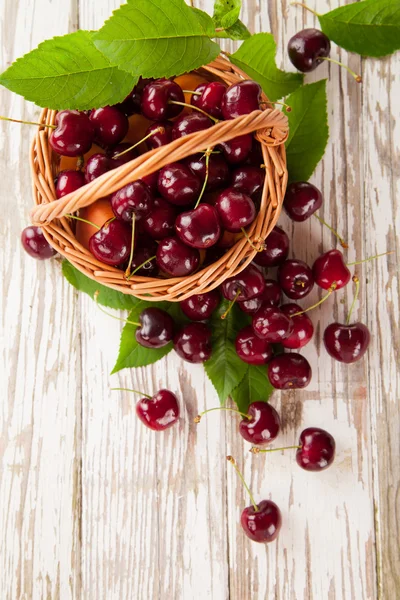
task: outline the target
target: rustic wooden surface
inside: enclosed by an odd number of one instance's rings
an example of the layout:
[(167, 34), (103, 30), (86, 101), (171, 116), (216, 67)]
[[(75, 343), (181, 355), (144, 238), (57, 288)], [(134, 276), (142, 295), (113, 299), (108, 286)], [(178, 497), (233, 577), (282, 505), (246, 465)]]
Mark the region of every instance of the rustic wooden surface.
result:
[[(400, 587), (399, 540), (400, 419), (399, 402), (399, 285), (397, 280), (400, 173), (400, 54), (381, 60), (363, 60), (333, 46), (332, 57), (339, 57), (364, 76), (362, 87), (335, 66), (324, 65), (306, 78), (310, 82), (328, 76), (330, 140), (325, 156), (311, 180), (325, 192), (323, 216), (347, 236), (349, 262), (390, 249), (397, 253), (355, 269), (363, 284), (356, 315), (371, 327), (372, 341), (367, 359), (349, 368), (330, 361), (320, 342), (323, 329), (333, 318), (344, 318), (353, 294), (351, 286), (313, 313), (317, 340), (303, 351), (313, 365), (314, 377), (306, 391), (273, 395), (273, 403), (282, 413), (284, 428), (278, 445), (294, 444), (301, 429), (312, 424), (330, 430), (337, 440), (337, 459), (333, 467), (317, 476), (299, 470), (290, 452), (263, 457), (252, 456), (237, 434), (237, 420), (226, 414), (211, 415), (196, 427), (191, 420), (200, 410), (217, 405), (217, 398), (201, 367), (185, 365), (172, 355), (150, 368), (108, 376), (118, 349), (119, 327), (63, 281), (57, 260), (38, 265), (23, 253), (18, 240), (31, 206), (28, 152), (31, 135), (28, 129), (4, 123), (0, 126), (1, 221), (1, 354), (0, 481), (0, 597), (5, 600), (35, 599), (134, 600), (303, 600), (396, 600)], [(96, 29), (118, 4), (118, 0), (3, 0), (0, 7), (1, 69), (46, 38), (80, 28)], [(249, 542), (238, 525), (240, 510), (248, 500), (232, 469), (225, 462), (226, 453), (235, 455), (257, 497), (272, 497), (282, 509), (284, 523), (278, 541), (266, 547)], [(272, 31), (278, 43), (278, 64), (291, 69), (285, 50), (287, 41), (297, 30), (317, 24), (311, 14), (279, 0), (245, 0), (243, 19), (253, 31)], [(108, 391), (118, 385), (151, 390), (162, 384), (176, 391), (182, 399), (183, 415), (179, 426), (160, 436), (148, 431), (135, 419), (132, 397)], [(292, 254), (311, 263), (320, 252), (334, 246), (336, 240), (314, 220), (294, 226), (283, 216), (281, 222), (292, 238)], [(1, 115), (34, 119), (39, 110), (1, 88)], [(345, 2), (310, 0), (309, 5), (322, 13)], [(212, 0), (195, 0), (195, 6), (211, 11)]]

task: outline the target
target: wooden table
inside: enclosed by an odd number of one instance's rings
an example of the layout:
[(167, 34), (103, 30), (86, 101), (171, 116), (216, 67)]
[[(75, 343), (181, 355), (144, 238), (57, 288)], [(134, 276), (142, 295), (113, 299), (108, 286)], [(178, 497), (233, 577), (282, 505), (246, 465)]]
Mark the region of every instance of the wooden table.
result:
[[(200, 366), (190, 366), (171, 356), (152, 367), (109, 376), (118, 348), (120, 327), (62, 279), (57, 259), (40, 265), (22, 252), (18, 234), (27, 223), (31, 200), (28, 154), (32, 131), (17, 125), (1, 124), (1, 167), (2, 359), (0, 536), (1, 542), (0, 595), (3, 600), (37, 599), (150, 600), (302, 600), (363, 600), (381, 598), (396, 600), (400, 593), (399, 535), (400, 416), (399, 353), (399, 286), (397, 276), (400, 174), (400, 53), (384, 60), (364, 60), (333, 47), (332, 53), (364, 76), (362, 87), (337, 66), (322, 65), (306, 79), (310, 82), (328, 76), (330, 139), (325, 156), (311, 179), (326, 196), (321, 215), (347, 237), (349, 262), (392, 249), (396, 253), (356, 269), (363, 285), (355, 316), (367, 323), (373, 335), (368, 358), (350, 367), (332, 362), (320, 342), (325, 325), (346, 315), (354, 291), (350, 285), (311, 315), (317, 326), (315, 341), (303, 351), (313, 366), (313, 381), (306, 391), (274, 395), (272, 402), (281, 412), (284, 425), (279, 446), (294, 444), (304, 426), (323, 426), (335, 436), (338, 456), (332, 468), (316, 476), (298, 469), (291, 452), (254, 457), (237, 434), (237, 418), (228, 414), (212, 414), (197, 427), (192, 418), (200, 411), (217, 405), (217, 397)], [(107, 18), (119, 0), (3, 0), (0, 9), (1, 68), (46, 38), (80, 28), (95, 29)], [(313, 15), (279, 0), (246, 0), (243, 19), (253, 31), (273, 31), (278, 45), (278, 65), (291, 69), (285, 48), (289, 38), (302, 28), (317, 25)], [(272, 497), (282, 509), (284, 523), (278, 541), (266, 547), (249, 542), (237, 522), (248, 498), (225, 456), (229, 453), (236, 457), (257, 498)], [(135, 417), (133, 396), (108, 391), (111, 386), (134, 387), (148, 391), (163, 385), (175, 390), (182, 399), (183, 415), (179, 426), (160, 436), (147, 431)], [(335, 246), (335, 238), (314, 219), (294, 225), (283, 216), (280, 222), (291, 237), (293, 255), (310, 263), (323, 251)], [(1, 88), (1, 114), (34, 120), (39, 110)], [(339, 5), (339, 1), (310, 0), (309, 5), (322, 13)], [(212, 0), (196, 0), (195, 6), (211, 11)], [(305, 304), (317, 299), (316, 290)]]

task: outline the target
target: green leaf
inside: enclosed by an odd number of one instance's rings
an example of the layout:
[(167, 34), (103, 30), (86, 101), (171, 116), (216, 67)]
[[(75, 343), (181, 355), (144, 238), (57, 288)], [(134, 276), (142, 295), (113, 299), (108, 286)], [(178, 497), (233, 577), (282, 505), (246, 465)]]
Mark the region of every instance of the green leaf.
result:
[(247, 371), (240, 384), (232, 391), (231, 396), (237, 405), (239, 411), (243, 412), (247, 412), (250, 403), (256, 401), (268, 401), (274, 389), (270, 383), (267, 374), (267, 366), (259, 366), (249, 365)]
[(239, 330), (248, 324), (248, 320), (245, 314), (235, 304), (226, 319), (221, 319), (221, 315), (225, 312), (229, 304), (225, 299), (213, 314), (210, 322), (210, 326), (212, 333), (212, 341), (213, 351), (211, 357), (204, 365), (207, 374), (214, 386), (217, 392), (221, 403), (224, 403), (226, 399), (231, 393), (234, 388), (238, 386), (245, 374), (247, 369), (247, 365), (238, 356), (235, 349), (235, 339)]
[(241, 9), (242, 1), (240, 0), (215, 0), (213, 18), (216, 28), (222, 27), (226, 29), (234, 25), (238, 21)]
[(235, 24), (225, 30), (219, 31), (215, 33), (215, 37), (236, 40), (244, 40), (250, 38), (251, 34), (247, 28), (242, 22), (243, 21), (238, 20)]
[(275, 63), (276, 45), (272, 34), (268, 33), (260, 33), (252, 36), (242, 44), (238, 50), (230, 56), (230, 60), (236, 65), (245, 71), (248, 75), (259, 83), (270, 100), (275, 101), (295, 90), (302, 85), (303, 79), (303, 75), (296, 73), (289, 73), (279, 70)]
[(215, 59), (220, 53), (220, 47), (210, 39), (214, 34), (213, 20), (204, 13), (200, 16), (198, 12), (187, 6), (184, 0), (133, 0), (129, 3), (121, 6), (104, 25), (95, 37), (95, 44), (108, 58), (122, 69), (136, 76), (151, 77), (169, 77), (193, 70)]
[(318, 15), (322, 31), (334, 42), (346, 50), (357, 53), (363, 56), (381, 57), (392, 53), (400, 48), (400, 4), (398, 0), (366, 0), (341, 7), (323, 15)]
[(48, 107), (52, 109), (89, 109), (117, 103), (123, 100), (135, 85), (137, 78), (119, 69), (94, 46), (92, 39), (94, 33), (86, 31), (78, 31), (70, 34), (45, 41), (34, 50), (15, 61), (0, 77), (0, 84), (42, 107)]
[(323, 155), (326, 147), (329, 135), (327, 116), (326, 80), (322, 80), (315, 83), (303, 86), (287, 97), (285, 100), (292, 109), (288, 114), (289, 126), (289, 136), (286, 146), (289, 181), (307, 181), (312, 174)]

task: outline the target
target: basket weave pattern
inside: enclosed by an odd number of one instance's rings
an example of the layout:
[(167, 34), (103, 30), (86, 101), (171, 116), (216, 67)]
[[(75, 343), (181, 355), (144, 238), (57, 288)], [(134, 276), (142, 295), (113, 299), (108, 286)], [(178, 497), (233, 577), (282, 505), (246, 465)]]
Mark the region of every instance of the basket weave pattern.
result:
[[(287, 183), (286, 157), (284, 144), (288, 135), (287, 117), (279, 109), (267, 108), (227, 121), (222, 121), (208, 129), (176, 140), (167, 145), (148, 152), (114, 170), (110, 171), (74, 192), (60, 199), (56, 199), (54, 178), (57, 174), (57, 162), (48, 144), (48, 127), (39, 128), (31, 148), (30, 158), (33, 180), (33, 194), (35, 205), (31, 213), (33, 223), (42, 227), (45, 237), (54, 249), (66, 258), (85, 275), (101, 284), (125, 293), (150, 301), (180, 301), (196, 293), (204, 293), (217, 287), (227, 278), (239, 273), (251, 262), (256, 253), (244, 236), (218, 260), (189, 276), (170, 278), (157, 278), (134, 276), (127, 281), (123, 271), (99, 261), (77, 241), (67, 215), (89, 205), (126, 185), (167, 165), (241, 135), (252, 133), (261, 144), (266, 175), (259, 214), (246, 232), (255, 245), (266, 238), (276, 223), (281, 210)], [(249, 77), (225, 58), (219, 57), (201, 70), (214, 77), (224, 81), (229, 85)], [(53, 125), (57, 112), (44, 108), (40, 123)], [(263, 100), (269, 102), (264, 95)]]

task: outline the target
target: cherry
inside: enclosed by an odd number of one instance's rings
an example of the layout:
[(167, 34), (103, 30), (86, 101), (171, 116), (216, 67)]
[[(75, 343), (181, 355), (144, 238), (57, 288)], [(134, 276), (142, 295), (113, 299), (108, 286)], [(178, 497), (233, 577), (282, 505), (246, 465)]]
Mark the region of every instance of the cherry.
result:
[(265, 279), (265, 289), (261, 295), (246, 301), (238, 301), (238, 304), (242, 311), (248, 314), (255, 314), (260, 309), (262, 305), (267, 306), (279, 306), (282, 300), (282, 292), (280, 287), (277, 282), (271, 279)]
[(271, 343), (276, 343), (280, 342), (289, 336), (293, 331), (293, 324), (292, 319), (275, 306), (262, 306), (257, 313), (253, 316), (252, 323), (252, 328), (255, 334), (260, 338)]
[(324, 430), (316, 427), (311, 427), (306, 429), (300, 434), (299, 443), (300, 447), (296, 452), (296, 463), (303, 469), (309, 471), (321, 471), (329, 467), (334, 460), (335, 452), (335, 441), (331, 434)]
[(249, 156), (252, 149), (253, 143), (253, 138), (251, 134), (245, 134), (224, 142), (219, 145), (228, 163), (236, 165), (245, 161)]
[(116, 106), (125, 114), (129, 117), (135, 113), (140, 113), (141, 109), (141, 99), (143, 90), (146, 85), (152, 81), (152, 79), (144, 79), (140, 78), (137, 84), (123, 102)]
[(307, 219), (321, 207), (323, 200), (322, 194), (315, 186), (308, 182), (294, 182), (289, 185), (286, 192), (284, 200), (284, 208), (289, 217), (294, 221), (299, 222), (305, 221)]
[(312, 338), (314, 331), (314, 327), (312, 322), (308, 316), (303, 312), (301, 307), (293, 303), (289, 303), (281, 306), (281, 310), (286, 316), (290, 317), (293, 324), (293, 331), (288, 337), (281, 342), (284, 348), (291, 349), (299, 349), (306, 345)]
[(257, 265), (264, 267), (273, 267), (278, 266), (286, 260), (289, 252), (289, 239), (286, 233), (279, 227), (275, 226), (266, 239), (264, 243), (264, 249), (255, 256), (253, 260)]
[(186, 299), (180, 302), (180, 306), (185, 315), (190, 319), (194, 321), (201, 321), (209, 319), (220, 303), (221, 298), (217, 290), (212, 290), (212, 291), (202, 294), (193, 295)]
[(64, 170), (59, 173), (57, 177), (56, 184), (56, 194), (57, 198), (61, 198), (75, 191), (81, 187), (85, 184), (85, 176), (81, 171), (77, 170)]
[(144, 86), (141, 99), (141, 111), (144, 116), (150, 120), (157, 121), (163, 121), (170, 118), (176, 117), (181, 112), (183, 107), (171, 102), (184, 102), (185, 100), (183, 92), (179, 85), (172, 81), (167, 79), (158, 79)]
[(191, 104), (209, 114), (215, 118), (219, 119), (222, 117), (221, 102), (227, 88), (227, 85), (221, 82), (213, 81), (214, 82), (200, 84), (196, 89), (191, 99)]
[(235, 188), (251, 197), (259, 195), (263, 187), (265, 179), (265, 172), (260, 168), (248, 165), (240, 166), (233, 172), (232, 179), (232, 186)]
[(309, 266), (303, 261), (295, 259), (290, 259), (281, 264), (277, 272), (278, 281), (282, 289), (286, 296), (292, 299), (301, 299), (308, 295), (311, 291), (314, 285), (314, 281), (313, 272)]
[(230, 301), (233, 301), (238, 298), (242, 300), (247, 300), (261, 295), (265, 288), (265, 282), (262, 273), (257, 268), (252, 265), (249, 265), (238, 274), (225, 280), (221, 287), (222, 293), (225, 298)]
[(333, 286), (335, 290), (340, 289), (347, 285), (351, 278), (351, 274), (344, 261), (343, 254), (338, 250), (330, 250), (325, 253), (316, 259), (312, 267), (312, 271), (316, 284), (320, 287), (326, 290), (330, 290)]
[(162, 389), (153, 396), (145, 395), (136, 405), (136, 413), (139, 419), (149, 428), (155, 431), (163, 431), (174, 425), (178, 421), (180, 412), (177, 397), (170, 391), (166, 389)]
[[(147, 144), (150, 149), (158, 148), (168, 144), (172, 141), (172, 123), (167, 121), (155, 123), (147, 129), (146, 136), (151, 135), (147, 140)], [(160, 127), (164, 128), (160, 131)]]
[(259, 107), (261, 100), (262, 89), (260, 85), (254, 81), (250, 80), (245, 80), (231, 85), (225, 92), (222, 98), (221, 105), (221, 110), (223, 118), (226, 120), (232, 119), (252, 112), (259, 109)]
[(185, 114), (181, 115), (174, 124), (172, 130), (172, 139), (175, 140), (184, 137), (193, 133), (207, 129), (213, 125), (213, 122), (208, 116), (198, 112), (191, 112), (193, 113)]
[(278, 436), (280, 429), (280, 418), (276, 409), (267, 402), (255, 401), (250, 404), (247, 412), (250, 418), (242, 419), (239, 426), (239, 432), (244, 439), (249, 442), (256, 445), (265, 445), (271, 443)]
[(277, 389), (298, 389), (306, 387), (310, 383), (312, 372), (311, 367), (307, 359), (299, 354), (290, 352), (275, 356), (268, 364), (268, 376), (271, 384)]
[(235, 345), (236, 352), (240, 359), (249, 364), (256, 365), (260, 365), (267, 364), (273, 355), (273, 351), (271, 345), (265, 340), (259, 338), (254, 332), (251, 326), (247, 326), (239, 332), (236, 338)]
[(163, 203), (156, 206), (156, 199), (154, 202), (154, 207), (150, 214), (142, 220), (142, 227), (144, 232), (156, 240), (160, 240), (166, 237), (168, 237), (174, 234), (174, 226), (176, 218), (176, 212), (175, 207), (170, 204), (166, 201), (161, 199), (157, 199), (158, 204), (161, 200)]
[(150, 191), (146, 184), (139, 180), (125, 186), (111, 195), (111, 207), (116, 217), (121, 220), (127, 222), (132, 222), (133, 217), (134, 219), (139, 220), (149, 214), (153, 205), (153, 199)]
[(329, 355), (340, 362), (347, 363), (353, 363), (361, 359), (367, 350), (370, 342), (370, 333), (368, 328), (360, 322), (352, 324), (342, 324), (335, 322), (329, 325), (325, 330), (323, 339), (325, 347)]
[(257, 143), (253, 144), (252, 148), (246, 160), (246, 164), (252, 166), (259, 168), (262, 164), (263, 166), (264, 160), (261, 145), (260, 143)]
[(139, 243), (136, 247), (130, 266), (132, 273), (141, 276), (156, 276), (158, 269), (155, 259), (157, 249), (157, 245), (151, 240), (144, 244)]
[(211, 330), (203, 323), (198, 322), (196, 323), (190, 323), (182, 328), (180, 332), (174, 337), (174, 348), (178, 355), (185, 360), (192, 363), (202, 363), (206, 361), (210, 358), (212, 352), (211, 341)]
[(72, 157), (83, 155), (90, 150), (94, 137), (95, 132), (94, 127), (89, 118), (85, 113), (74, 110), (64, 110), (57, 113), (55, 121), (56, 127), (51, 135), (49, 139), (49, 143), (54, 152), (61, 155)]
[[(211, 154), (209, 157), (208, 166), (208, 176), (206, 186), (206, 191), (213, 191), (229, 183), (230, 174), (228, 165), (225, 159), (220, 155), (215, 155)], [(204, 154), (198, 154), (190, 156), (186, 161), (186, 164), (194, 174), (198, 177), (202, 184), (204, 183), (207, 173), (206, 158)]]
[(112, 160), (110, 164), (110, 168), (116, 168), (125, 164), (136, 158), (137, 154), (136, 150), (132, 148), (131, 144), (126, 142), (116, 145), (109, 153), (109, 155)]
[(220, 193), (216, 202), (215, 206), (222, 224), (223, 228), (230, 232), (236, 233), (252, 223), (256, 216), (256, 209), (253, 201), (250, 197), (234, 188), (228, 188)]
[(174, 333), (174, 322), (171, 316), (165, 311), (161, 309), (152, 307), (143, 310), (139, 316), (139, 327), (137, 328), (135, 333), (136, 341), (142, 346), (150, 348), (160, 348), (166, 345), (172, 340)]
[(218, 214), (216, 210), (213, 206), (203, 203), (196, 208), (190, 211), (181, 213), (177, 218), (175, 224), (175, 229), (178, 236), (183, 242), (189, 246), (201, 249), (206, 249), (216, 244), (220, 236), (221, 232), (220, 224)]
[(309, 28), (301, 31), (294, 35), (288, 42), (288, 51), (289, 57), (293, 65), (301, 72), (309, 72), (315, 69), (322, 61), (322, 59), (328, 57), (330, 53), (330, 39), (322, 32), (313, 28)]
[(174, 277), (181, 277), (186, 276), (194, 272), (199, 265), (200, 259), (199, 251), (194, 248), (190, 248), (177, 238), (173, 237), (169, 237), (161, 240), (158, 246), (156, 256), (157, 263), (160, 269), (166, 273)]
[(24, 249), (31, 257), (40, 260), (45, 260), (53, 257), (56, 253), (56, 252), (47, 241), (41, 228), (36, 226), (27, 226), (21, 233), (21, 242)]
[(115, 219), (104, 224), (96, 233), (92, 235), (89, 241), (89, 248), (91, 252), (98, 260), (103, 262), (108, 265), (117, 266), (125, 262), (129, 256), (131, 244), (131, 230), (122, 222)]
[(159, 173), (160, 172), (156, 171), (148, 175), (142, 177), (142, 181), (147, 185), (152, 193), (155, 194), (158, 192), (158, 179)]
[(94, 139), (97, 144), (103, 147), (110, 147), (120, 143), (127, 134), (129, 127), (129, 123), (126, 115), (114, 106), (107, 106), (105, 107), (92, 110), (89, 117), (94, 127), (95, 133)]
[(185, 164), (175, 162), (168, 165), (161, 169), (158, 176), (158, 189), (161, 195), (167, 200), (175, 205), (182, 206), (192, 203), (198, 196), (200, 191), (201, 185), (200, 181)]
[(99, 177), (110, 170), (112, 168), (114, 168), (113, 162), (109, 157), (102, 153), (96, 153), (91, 156), (88, 160), (85, 168), (85, 172), (84, 179), (88, 183)]

